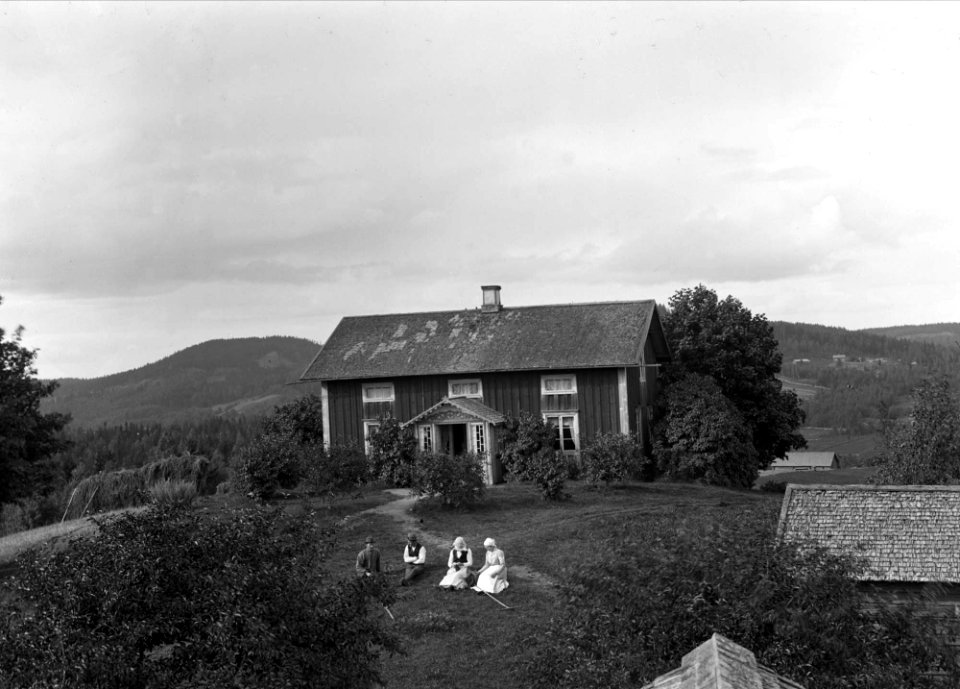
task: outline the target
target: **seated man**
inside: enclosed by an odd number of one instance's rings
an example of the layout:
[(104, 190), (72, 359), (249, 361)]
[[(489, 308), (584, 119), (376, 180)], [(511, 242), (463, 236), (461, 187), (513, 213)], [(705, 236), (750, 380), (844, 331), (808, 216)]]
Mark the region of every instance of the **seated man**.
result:
[(425, 547), (418, 543), (418, 539), (415, 533), (410, 532), (407, 537), (408, 542), (404, 549), (404, 557), (405, 569), (403, 577), (400, 583), (401, 586), (407, 586), (418, 576), (425, 570), (425, 559), (426, 551)]
[(380, 562), (380, 553), (374, 546), (374, 540), (372, 536), (368, 536), (365, 541), (365, 548), (358, 553), (356, 564), (356, 572), (358, 577), (369, 576), (381, 573)]

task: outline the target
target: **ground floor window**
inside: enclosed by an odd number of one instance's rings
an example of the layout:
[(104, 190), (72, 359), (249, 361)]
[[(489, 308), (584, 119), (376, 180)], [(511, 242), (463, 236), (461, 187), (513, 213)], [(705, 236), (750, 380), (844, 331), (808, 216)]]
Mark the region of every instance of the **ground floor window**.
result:
[(420, 449), (424, 452), (433, 452), (433, 425), (420, 425), (418, 428), (419, 441)]
[(473, 451), (479, 455), (484, 455), (486, 451), (486, 438), (483, 424), (477, 423), (475, 424), (471, 424), (473, 433)]
[(544, 414), (544, 419), (554, 427), (556, 435), (554, 449), (568, 453), (579, 451), (577, 414)]
[(368, 456), (371, 453), (370, 436), (380, 428), (380, 423), (377, 421), (363, 421), (364, 429), (364, 444), (365, 452)]

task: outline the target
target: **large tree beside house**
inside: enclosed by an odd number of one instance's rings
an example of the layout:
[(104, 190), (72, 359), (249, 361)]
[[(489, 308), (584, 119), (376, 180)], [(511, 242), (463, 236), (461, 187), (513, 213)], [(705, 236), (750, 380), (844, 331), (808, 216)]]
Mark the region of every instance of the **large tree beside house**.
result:
[[(677, 291), (669, 301), (664, 327), (673, 360), (664, 370), (664, 385), (689, 385), (689, 375), (703, 376), (715, 382), (723, 396), (731, 402), (749, 431), (753, 448), (751, 473), (766, 468), (777, 458), (785, 456), (788, 450), (805, 447), (805, 440), (797, 431), (804, 419), (799, 398), (791, 391), (784, 391), (777, 375), (781, 371), (782, 356), (771, 326), (763, 314), (754, 314), (732, 295), (721, 300), (714, 291), (702, 285)], [(684, 414), (684, 410), (667, 408), (664, 415), (675, 419)], [(669, 398), (683, 405), (690, 400), (690, 395), (675, 395)], [(666, 426), (661, 424), (657, 438), (666, 442)], [(690, 435), (696, 434), (698, 429), (690, 428)]]
[(394, 418), (415, 435), (419, 451), (454, 456), (470, 452), (482, 457), (486, 482), (498, 482), (504, 474), (496, 453), (506, 418), (526, 412), (542, 416), (555, 430), (555, 450), (576, 457), (585, 444), (601, 433), (636, 434), (648, 443), (651, 415), (658, 387), (658, 367), (669, 361), (669, 351), (654, 300), (513, 307), (502, 305), (499, 285), (482, 286), (482, 300), (476, 309), (344, 317), (301, 377), (301, 382), (320, 382), (325, 445), (366, 444), (385, 418)]

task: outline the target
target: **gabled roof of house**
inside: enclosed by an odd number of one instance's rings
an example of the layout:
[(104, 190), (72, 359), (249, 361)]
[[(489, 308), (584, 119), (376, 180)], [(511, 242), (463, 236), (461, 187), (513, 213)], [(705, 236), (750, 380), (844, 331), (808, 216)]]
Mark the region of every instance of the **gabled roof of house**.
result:
[(503, 423), (505, 419), (504, 415), (498, 411), (484, 404), (477, 399), (462, 397), (444, 398), (440, 401), (403, 424), (405, 426), (425, 421), (445, 412), (459, 412), (469, 417), (495, 424)]
[(778, 536), (789, 540), (806, 541), (835, 553), (862, 559), (864, 571), (858, 578), (863, 581), (960, 583), (960, 486), (789, 485), (785, 492), (778, 528)]
[(681, 667), (658, 677), (641, 689), (803, 689), (802, 685), (780, 676), (771, 670), (757, 663), (754, 654), (747, 649), (718, 634), (714, 634), (711, 638), (683, 657)]
[(778, 458), (771, 464), (770, 468), (799, 467), (831, 467), (836, 459), (836, 452), (801, 452), (787, 452), (785, 458)]
[(655, 331), (658, 363), (669, 359), (654, 300), (504, 308), (494, 312), (472, 310), (344, 317), (299, 380), (338, 380), (440, 374), (470, 374), (511, 370), (568, 369), (638, 365), (648, 333)]

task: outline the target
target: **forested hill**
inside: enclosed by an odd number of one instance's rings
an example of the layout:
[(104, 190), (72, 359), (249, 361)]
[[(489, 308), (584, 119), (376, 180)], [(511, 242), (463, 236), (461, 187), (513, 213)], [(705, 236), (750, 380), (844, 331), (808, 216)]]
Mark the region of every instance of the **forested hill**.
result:
[(311, 386), (291, 386), (287, 384), (296, 380), (319, 350), (319, 344), (303, 338), (273, 337), (212, 340), (188, 348), (156, 362), (133, 370), (93, 379), (63, 379), (54, 394), (43, 402), (43, 410), (65, 412), (72, 415), (74, 426), (112, 425), (126, 423), (179, 422), (226, 414), (261, 415), (270, 411), (274, 406), (313, 390)]
[(960, 324), (940, 324), (924, 326), (912, 326), (852, 331), (837, 327), (809, 324), (772, 321), (771, 326), (780, 345), (785, 366), (795, 359), (825, 360), (830, 361), (834, 355), (844, 355), (849, 359), (884, 359), (907, 364), (915, 362), (934, 371), (948, 372), (960, 354), (960, 348), (946, 346), (951, 336), (960, 339)]
[(960, 342), (960, 323), (941, 323), (921, 325), (910, 325), (867, 329), (867, 332), (890, 337), (910, 340), (912, 341), (943, 345), (950, 347), (957, 347)]

